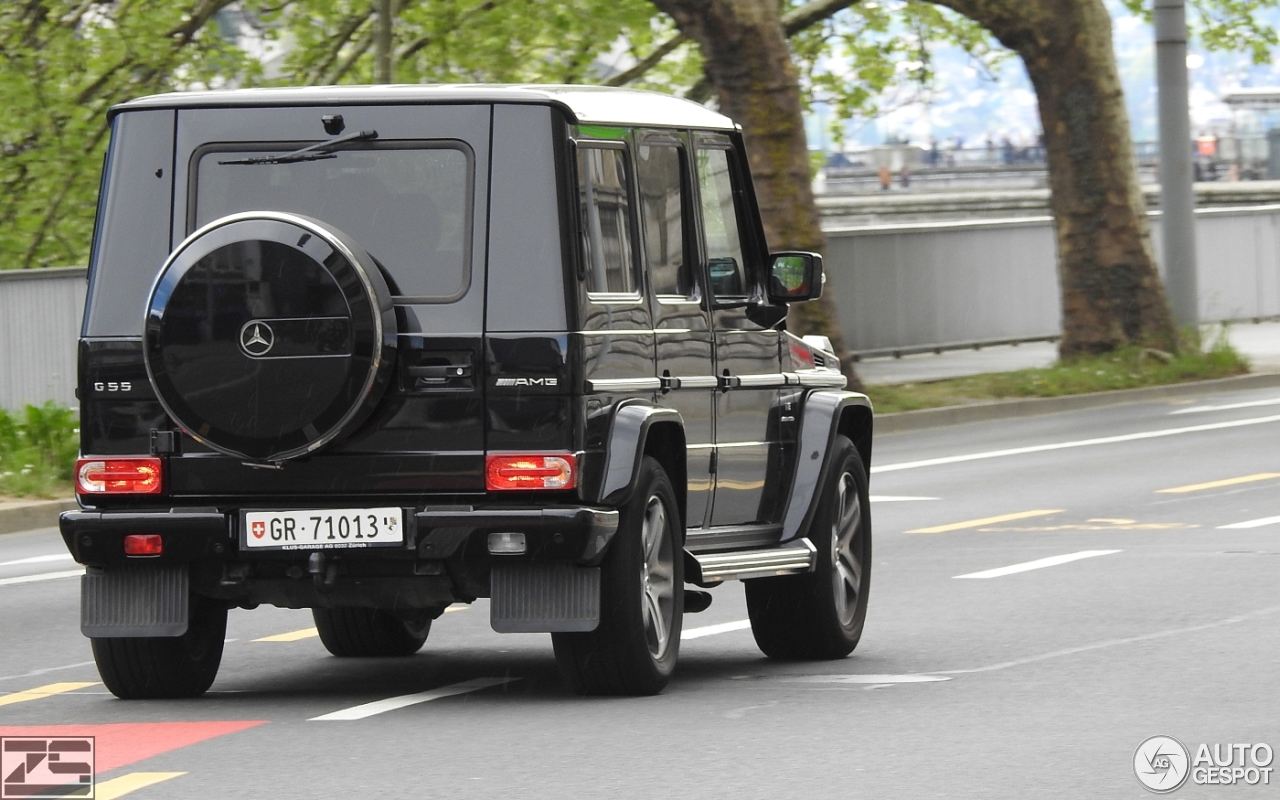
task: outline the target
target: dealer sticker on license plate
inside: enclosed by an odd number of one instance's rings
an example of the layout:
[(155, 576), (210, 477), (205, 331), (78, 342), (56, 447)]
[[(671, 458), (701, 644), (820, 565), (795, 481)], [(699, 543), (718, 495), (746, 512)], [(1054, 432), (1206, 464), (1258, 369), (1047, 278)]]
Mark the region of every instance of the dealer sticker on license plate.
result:
[(404, 540), (403, 510), (397, 507), (383, 508), (270, 511), (245, 511), (240, 545), (245, 548), (263, 550), (350, 549), (402, 544)]

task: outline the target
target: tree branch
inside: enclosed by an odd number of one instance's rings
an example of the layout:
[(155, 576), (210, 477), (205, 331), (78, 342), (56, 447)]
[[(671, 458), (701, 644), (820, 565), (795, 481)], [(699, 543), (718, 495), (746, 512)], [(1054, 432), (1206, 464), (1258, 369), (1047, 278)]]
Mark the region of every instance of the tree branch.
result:
[[(468, 9), (457, 17), (454, 24), (455, 28), (461, 27), (462, 23), (481, 13), (488, 13), (505, 0), (487, 0)], [(406, 45), (398, 52), (396, 58), (397, 62), (412, 56), (431, 43), (432, 39), (431, 34), (424, 34)]]
[(815, 24), (824, 21), (844, 9), (854, 4), (858, 0), (813, 0), (788, 12), (780, 17), (786, 37), (791, 37)]
[(660, 45), (652, 52), (629, 69), (611, 77), (602, 84), (608, 86), (622, 86), (637, 80), (645, 75), (663, 59), (681, 45), (689, 41), (688, 37), (683, 34), (678, 34)]
[(372, 47), (374, 31), (370, 29), (366, 31), (347, 56), (325, 79), (324, 84), (335, 84), (354, 67), (355, 63)]
[(333, 38), (331, 46), (320, 62), (313, 66), (309, 71), (306, 81), (307, 85), (314, 85), (319, 82), (326, 72), (338, 57), (343, 47), (347, 45), (351, 39), (372, 16), (374, 11), (374, 6), (371, 1), (368, 7), (362, 14), (354, 14), (344, 20), (337, 33)]

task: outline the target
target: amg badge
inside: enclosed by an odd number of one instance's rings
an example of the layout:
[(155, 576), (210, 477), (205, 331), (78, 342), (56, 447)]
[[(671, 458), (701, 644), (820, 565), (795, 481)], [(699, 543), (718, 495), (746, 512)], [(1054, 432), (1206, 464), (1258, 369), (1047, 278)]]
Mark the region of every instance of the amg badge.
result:
[(495, 378), (495, 386), (500, 387), (532, 387), (536, 386), (547, 387), (554, 387), (558, 386), (558, 378), (554, 377), (530, 378)]

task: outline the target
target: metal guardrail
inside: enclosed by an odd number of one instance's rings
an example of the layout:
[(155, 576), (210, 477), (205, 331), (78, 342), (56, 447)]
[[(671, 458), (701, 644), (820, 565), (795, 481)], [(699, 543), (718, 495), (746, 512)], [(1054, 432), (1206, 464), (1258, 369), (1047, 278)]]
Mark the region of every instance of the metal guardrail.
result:
[(37, 405), (49, 400), (72, 406), (76, 405), (75, 390), (77, 381), (76, 350), (86, 294), (86, 268), (79, 267), (0, 271), (0, 408), (17, 409), (28, 403)]

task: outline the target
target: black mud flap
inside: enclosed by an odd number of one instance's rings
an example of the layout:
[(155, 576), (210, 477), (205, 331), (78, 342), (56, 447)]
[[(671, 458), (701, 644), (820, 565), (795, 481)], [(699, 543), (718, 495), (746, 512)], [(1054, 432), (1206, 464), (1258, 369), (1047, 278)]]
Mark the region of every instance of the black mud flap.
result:
[(600, 569), (596, 567), (579, 567), (571, 565), (521, 563), (508, 565), (496, 564), (491, 567), (491, 627), (499, 633), (533, 632), (590, 632), (598, 626), (600, 617)]
[(89, 570), (81, 580), (81, 632), (88, 638), (139, 637), (177, 637), (186, 633), (188, 626), (189, 581), (186, 565), (153, 565), (147, 564)]

